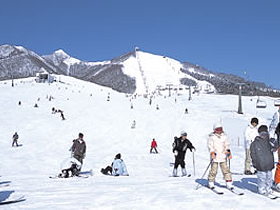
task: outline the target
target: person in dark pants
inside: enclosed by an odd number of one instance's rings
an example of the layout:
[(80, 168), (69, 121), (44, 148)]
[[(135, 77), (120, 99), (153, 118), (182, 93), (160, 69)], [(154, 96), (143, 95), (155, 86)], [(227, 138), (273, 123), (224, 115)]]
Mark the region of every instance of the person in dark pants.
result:
[(153, 139), (151, 145), (150, 153), (154, 152), (152, 151), (155, 150), (155, 153), (158, 153), (157, 148), (157, 143), (153, 137)]
[(78, 160), (82, 165), (83, 163), (83, 159), (85, 158), (86, 152), (86, 144), (83, 138), (84, 135), (81, 133), (79, 133), (79, 135), (78, 139), (73, 140), (73, 144), (71, 150), (72, 154), (72, 158), (73, 157)]
[(17, 142), (18, 140), (19, 136), (16, 131), (12, 138), (13, 140), (12, 146), (13, 148), (14, 144), (18, 147), (19, 146)]
[(182, 171), (182, 176), (186, 176), (187, 174), (185, 167), (185, 158), (186, 152), (188, 148), (192, 151), (194, 149), (195, 151), (195, 148), (190, 141), (190, 140), (187, 139), (187, 133), (183, 131), (181, 133), (181, 137), (177, 138), (178, 137), (174, 137), (173, 150), (173, 151), (175, 158), (175, 162), (173, 172), (173, 176), (176, 177), (177, 175), (177, 169), (180, 164)]

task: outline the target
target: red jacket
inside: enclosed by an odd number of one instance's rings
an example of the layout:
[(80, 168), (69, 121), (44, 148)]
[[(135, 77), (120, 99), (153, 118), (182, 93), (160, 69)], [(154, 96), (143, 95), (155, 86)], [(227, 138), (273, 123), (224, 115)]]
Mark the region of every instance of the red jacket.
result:
[(155, 140), (153, 140), (151, 144), (152, 149), (153, 148), (157, 147), (157, 144)]

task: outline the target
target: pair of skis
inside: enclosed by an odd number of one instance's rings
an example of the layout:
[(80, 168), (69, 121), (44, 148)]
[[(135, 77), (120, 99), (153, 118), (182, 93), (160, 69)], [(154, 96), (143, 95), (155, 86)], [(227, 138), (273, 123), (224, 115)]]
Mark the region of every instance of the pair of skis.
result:
[[(222, 191), (217, 190), (217, 187), (213, 187), (211, 188), (207, 185), (201, 185), (209, 189), (213, 192), (219, 195), (223, 195), (225, 193)], [(238, 195), (239, 196), (244, 195), (244, 192), (237, 191), (235, 188), (230, 188), (232, 189), (225, 188), (227, 189), (234, 194)]]
[(21, 197), (11, 200), (5, 200), (0, 202), (0, 205), (4, 205), (9, 204), (21, 202), (26, 200), (24, 196), (21, 196)]

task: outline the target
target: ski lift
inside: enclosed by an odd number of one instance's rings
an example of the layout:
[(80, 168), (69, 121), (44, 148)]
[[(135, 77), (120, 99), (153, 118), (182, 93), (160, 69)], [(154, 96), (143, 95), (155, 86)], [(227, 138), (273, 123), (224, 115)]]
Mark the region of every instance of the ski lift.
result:
[(261, 100), (258, 98), (256, 104), (256, 108), (266, 108), (267, 107), (267, 103), (265, 101)]
[(276, 106), (280, 107), (280, 99), (278, 99), (274, 101), (274, 106)]

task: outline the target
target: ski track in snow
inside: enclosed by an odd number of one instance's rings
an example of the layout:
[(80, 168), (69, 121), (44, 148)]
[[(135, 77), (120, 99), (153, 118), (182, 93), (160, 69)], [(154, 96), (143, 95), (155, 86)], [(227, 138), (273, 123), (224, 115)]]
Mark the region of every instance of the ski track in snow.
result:
[[(236, 114), (238, 97), (229, 95), (194, 95), (192, 101), (188, 101), (188, 95), (178, 96), (175, 104), (175, 97), (158, 97), (153, 100), (151, 106), (148, 99), (139, 97), (133, 100), (134, 109), (130, 109), (130, 101), (125, 95), (115, 92), (110, 89), (69, 77), (61, 76), (61, 80), (66, 83), (40, 84), (34, 83), (32, 78), (27, 79), (15, 80), (15, 87), (11, 88), (11, 81), (0, 81), (1, 120), (0, 145), (0, 182), (11, 181), (10, 186), (0, 187), (0, 199), (25, 195), (26, 201), (1, 207), (1, 209), (122, 209), (214, 209), (224, 208), (231, 209), (258, 209), (279, 207), (277, 202), (256, 194), (257, 188), (256, 176), (233, 175), (234, 186), (245, 193), (242, 197), (234, 195), (221, 187), (225, 195), (216, 195), (208, 189), (203, 187), (195, 190), (198, 183), (206, 183), (207, 173), (203, 180), (200, 179), (209, 162), (209, 153), (206, 146), (208, 135), (212, 130), (212, 124), (221, 119), (231, 143), (231, 148), (233, 155), (231, 162), (231, 172), (242, 173), (244, 169), (244, 161), (243, 132), (252, 116), (258, 116), (262, 123), (269, 123), (276, 109), (271, 98), (266, 98), (269, 108), (262, 110), (256, 110), (255, 105), (257, 97), (242, 97), (244, 115)], [(79, 178), (67, 179), (49, 179), (49, 176), (59, 174), (61, 162), (70, 156), (69, 149), (80, 131), (84, 134), (84, 138), (87, 144), (87, 154), (82, 171), (93, 169), (93, 176), (86, 179)], [(174, 161), (171, 147), (174, 136), (178, 136), (183, 129), (188, 133), (188, 137), (196, 148), (195, 156), (196, 170), (196, 177), (193, 176), (193, 165), (192, 154), (188, 151), (186, 156), (187, 170), (191, 177), (170, 177), (173, 168), (168, 165)], [(115, 155), (120, 152), (127, 166), (130, 177), (117, 177), (105, 176), (100, 173), (101, 168), (111, 164)], [(157, 139), (159, 154), (149, 154), (151, 139)], [(12, 135), (16, 130), (19, 135), (19, 144), (24, 145), (17, 148), (12, 148)], [(63, 110), (66, 120), (62, 121), (59, 114), (51, 114), (52, 107)], [(216, 181), (221, 185), (225, 184), (219, 171)], [(136, 119), (136, 129), (131, 129), (132, 121)], [(55, 97), (50, 102), (46, 95)], [(187, 106), (189, 114), (183, 114)], [(39, 108), (34, 108), (34, 103), (38, 103)], [(106, 100), (110, 92), (110, 101)], [(23, 102), (21, 106), (17, 105), (19, 101)], [(156, 110), (157, 103), (160, 109)], [(181, 171), (179, 167), (179, 176)]]

